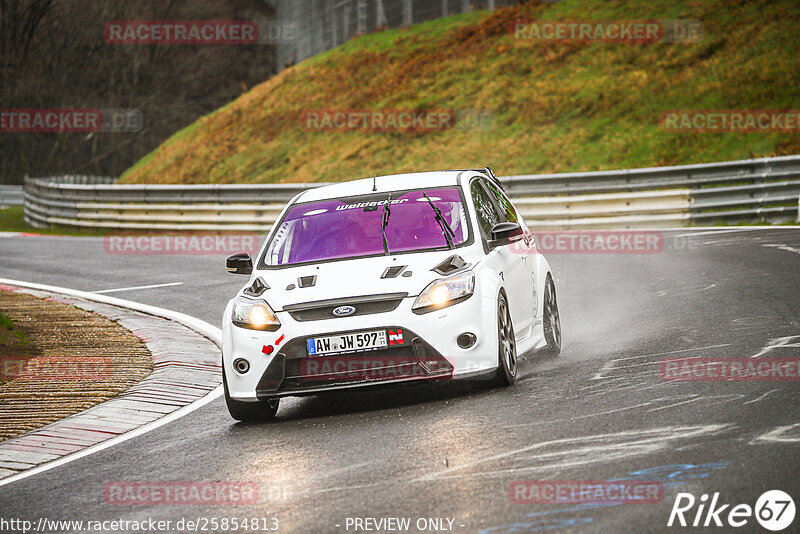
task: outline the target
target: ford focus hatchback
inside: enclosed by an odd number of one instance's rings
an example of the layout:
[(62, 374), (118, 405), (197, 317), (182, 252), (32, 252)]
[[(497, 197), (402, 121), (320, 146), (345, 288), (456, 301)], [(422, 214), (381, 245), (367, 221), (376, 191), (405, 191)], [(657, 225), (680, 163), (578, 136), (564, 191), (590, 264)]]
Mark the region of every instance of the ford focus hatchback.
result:
[(364, 179), (307, 190), (294, 197), (283, 210), (255, 258), (240, 253), (227, 259), (227, 271), (250, 276), (248, 282), (226, 306), (223, 322), (223, 377), (227, 407), (236, 420), (264, 420), (275, 416), (281, 397), (319, 394), (325, 391), (409, 382), (484, 378), (501, 387), (515, 383), (518, 354), (541, 350), (557, 354), (561, 346), (561, 331), (554, 279), (546, 259), (537, 252), (531, 232), (490, 169), (405, 174)]

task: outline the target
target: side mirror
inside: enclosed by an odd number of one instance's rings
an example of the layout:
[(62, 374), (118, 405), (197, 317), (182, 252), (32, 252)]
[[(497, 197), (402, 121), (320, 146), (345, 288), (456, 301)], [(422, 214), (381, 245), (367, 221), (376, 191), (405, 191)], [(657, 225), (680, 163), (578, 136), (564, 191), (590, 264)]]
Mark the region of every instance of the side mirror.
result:
[(253, 270), (253, 263), (250, 255), (246, 253), (237, 253), (227, 258), (226, 267), (227, 271), (233, 274), (241, 274), (250, 275)]
[(505, 245), (519, 240), (523, 238), (523, 231), (518, 223), (508, 222), (495, 224), (491, 231), (491, 238), (489, 244), (491, 248)]

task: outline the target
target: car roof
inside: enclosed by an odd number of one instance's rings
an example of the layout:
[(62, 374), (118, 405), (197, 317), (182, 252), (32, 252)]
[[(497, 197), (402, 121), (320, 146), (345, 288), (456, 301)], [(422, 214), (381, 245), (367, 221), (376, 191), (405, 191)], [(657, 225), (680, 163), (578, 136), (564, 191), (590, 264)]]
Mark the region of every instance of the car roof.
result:
[[(305, 202), (325, 200), (350, 196), (364, 195), (376, 193), (410, 189), (417, 189), (460, 185), (458, 180), (465, 172), (470, 178), (474, 175), (483, 175), (480, 171), (472, 170), (451, 170), (449, 171), (441, 171), (410, 173), (365, 178), (318, 187), (307, 190), (295, 201), (300, 202)], [(374, 186), (377, 191), (372, 191)]]

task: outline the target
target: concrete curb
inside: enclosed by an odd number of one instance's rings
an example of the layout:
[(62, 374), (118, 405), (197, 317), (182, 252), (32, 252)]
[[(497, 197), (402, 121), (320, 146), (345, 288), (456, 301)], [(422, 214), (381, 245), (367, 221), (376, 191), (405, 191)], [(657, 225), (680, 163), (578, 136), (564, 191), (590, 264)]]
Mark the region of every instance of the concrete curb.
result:
[(7, 484), (104, 449), (152, 430), (195, 410), (221, 395), (221, 331), (198, 319), (176, 312), (102, 295), (0, 278), (3, 288), (51, 298), (100, 314), (118, 322), (143, 340), (153, 356), (155, 371), (121, 395), (86, 410), (4, 442), (0, 446), (0, 486)]

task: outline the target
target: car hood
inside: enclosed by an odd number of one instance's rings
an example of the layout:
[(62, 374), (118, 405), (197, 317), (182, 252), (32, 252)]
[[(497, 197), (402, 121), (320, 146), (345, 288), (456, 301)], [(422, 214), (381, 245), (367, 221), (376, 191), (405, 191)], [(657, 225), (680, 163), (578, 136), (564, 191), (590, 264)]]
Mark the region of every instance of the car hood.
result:
[[(276, 311), (282, 311), (285, 306), (323, 300), (392, 293), (406, 293), (410, 296), (417, 296), (432, 280), (446, 276), (431, 270), (456, 253), (467, 263), (473, 265), (480, 259), (468, 248), (460, 249), (335, 261), (280, 269), (270, 269), (254, 271), (254, 276), (262, 278), (270, 288), (261, 295)], [(384, 276), (389, 267), (398, 273), (394, 277)]]

